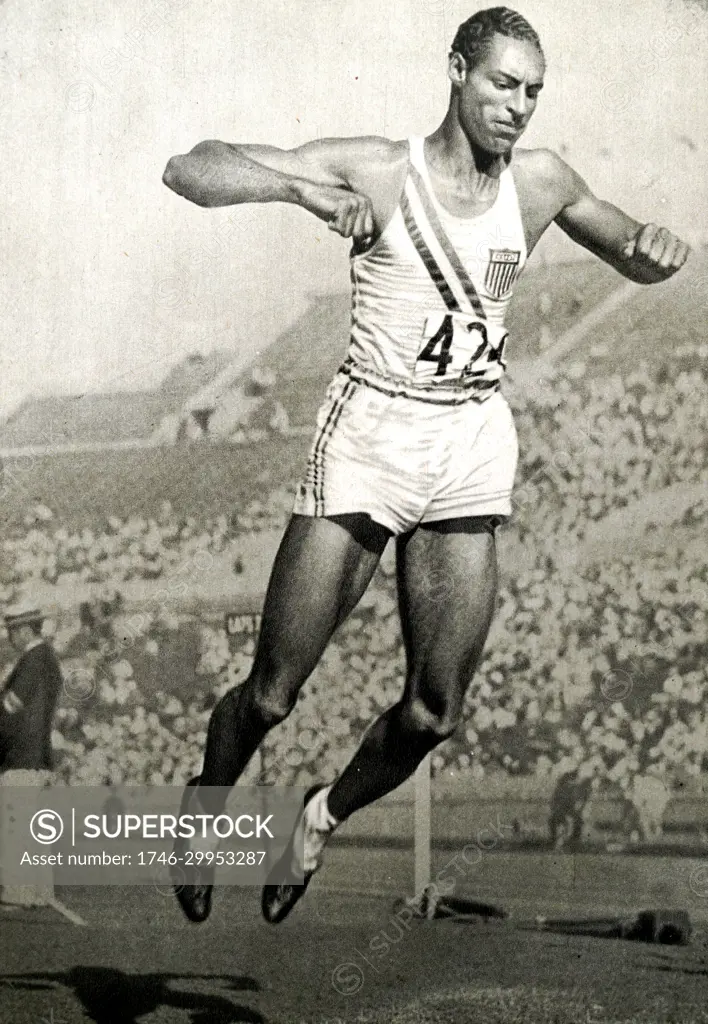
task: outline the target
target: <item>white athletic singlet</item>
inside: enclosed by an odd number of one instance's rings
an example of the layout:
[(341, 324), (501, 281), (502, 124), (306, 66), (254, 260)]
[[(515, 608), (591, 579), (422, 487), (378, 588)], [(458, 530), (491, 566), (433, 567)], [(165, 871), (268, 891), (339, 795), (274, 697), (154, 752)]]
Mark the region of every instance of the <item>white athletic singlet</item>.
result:
[(505, 314), (515, 281), (528, 256), (514, 181), (509, 168), (501, 174), (497, 199), (489, 210), (476, 218), (453, 217), (436, 202), (424, 162), (423, 138), (410, 140), (410, 167), (397, 210), (375, 245), (366, 253), (352, 257), (352, 332), (347, 358), (333, 380), (318, 412), (316, 433), (293, 510), (299, 515), (330, 516), (364, 512), (396, 534), (442, 520), (478, 517), (497, 523), (509, 515), (519, 447), (512, 414), (498, 384), (504, 372)]
[(519, 203), (510, 168), (500, 174), (498, 196), (488, 211), (474, 218), (453, 217), (436, 200), (425, 163), (423, 137), (410, 138), (410, 165), (401, 199), (393, 217), (374, 246), (365, 253), (351, 257), (352, 303), (351, 341), (342, 371), (376, 388), (430, 402), (456, 404), (468, 398), (486, 398), (497, 390), (505, 369), (504, 350), (507, 334), (503, 321), (517, 279), (526, 261), (527, 251)]

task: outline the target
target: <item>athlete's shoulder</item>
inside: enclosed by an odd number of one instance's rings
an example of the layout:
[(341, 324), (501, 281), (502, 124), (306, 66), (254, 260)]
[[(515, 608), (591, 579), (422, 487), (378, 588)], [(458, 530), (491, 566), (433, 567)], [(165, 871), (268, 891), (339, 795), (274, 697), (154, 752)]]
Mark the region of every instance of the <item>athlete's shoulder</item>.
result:
[(564, 204), (573, 200), (577, 193), (581, 180), (569, 164), (555, 151), (545, 148), (537, 149), (514, 149), (511, 166), (515, 176), (520, 178), (532, 188), (547, 191)]

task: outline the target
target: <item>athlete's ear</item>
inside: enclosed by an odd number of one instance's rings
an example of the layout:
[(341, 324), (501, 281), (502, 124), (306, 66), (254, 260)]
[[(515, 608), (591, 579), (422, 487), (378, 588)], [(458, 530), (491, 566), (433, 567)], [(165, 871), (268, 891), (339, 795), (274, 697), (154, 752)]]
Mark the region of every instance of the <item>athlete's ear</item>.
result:
[(467, 64), (464, 57), (460, 53), (452, 51), (449, 56), (448, 75), (453, 87), (459, 88), (463, 86), (466, 80), (468, 71)]

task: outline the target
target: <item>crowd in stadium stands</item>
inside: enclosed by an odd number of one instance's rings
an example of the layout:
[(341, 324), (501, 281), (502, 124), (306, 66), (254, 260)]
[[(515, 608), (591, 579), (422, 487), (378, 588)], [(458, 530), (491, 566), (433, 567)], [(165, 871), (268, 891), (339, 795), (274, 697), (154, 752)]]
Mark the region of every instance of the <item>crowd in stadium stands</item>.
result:
[(645, 365), (626, 376), (571, 378), (558, 375), (555, 380), (549, 377), (544, 393), (527, 400), (512, 396), (522, 454), (515, 499), (517, 529), (535, 541), (543, 534), (551, 553), (556, 535), (570, 531), (581, 538), (589, 524), (661, 487), (704, 482), (708, 465), (708, 442), (706, 438), (704, 391), (706, 384), (705, 356), (678, 350), (673, 361), (650, 370)]
[(4, 584), (23, 584), (36, 579), (55, 584), (61, 575), (72, 574), (79, 583), (115, 583), (138, 579), (152, 580), (164, 577), (201, 551), (217, 554), (224, 551), (234, 534), (269, 528), (283, 528), (293, 501), (292, 490), (280, 487), (262, 501), (254, 500), (237, 516), (222, 515), (199, 524), (195, 517), (180, 518), (167, 502), (154, 518), (135, 517), (125, 520), (110, 516), (102, 533), (88, 528), (73, 533), (63, 527), (51, 529), (52, 513), (44, 506), (36, 506), (26, 517), (27, 530), (3, 541), (3, 553), (5, 565)]
[[(588, 523), (666, 486), (706, 482), (708, 447), (702, 410), (708, 374), (695, 352), (676, 353), (670, 364), (600, 381), (558, 374), (546, 396), (514, 401), (522, 452), (515, 521), (506, 528), (533, 550), (533, 565), (501, 588), (497, 619), (457, 734), (433, 754), (433, 771), (462, 774), (479, 781), (499, 772), (572, 782), (576, 793), (619, 792), (636, 808), (645, 838), (660, 832), (661, 808), (682, 779), (708, 770), (708, 563), (704, 545), (685, 548), (683, 536), (640, 554), (567, 566), (558, 557), (560, 536), (581, 539)], [(247, 675), (253, 654), (254, 638), (229, 639), (222, 628), (202, 626), (196, 682), (180, 694), (146, 688), (133, 664), (158, 658), (184, 627), (184, 621), (165, 608), (147, 611), (131, 635), (117, 600), (104, 617), (103, 631), (81, 622), (62, 623), (54, 640), (64, 657), (65, 689), (53, 736), (61, 778), (68, 782), (178, 783), (199, 771), (210, 710), (218, 696)], [(345, 762), (374, 715), (397, 700), (403, 684), (404, 666), (392, 570), (382, 568), (353, 616), (343, 626), (305, 687), (294, 713), (265, 739), (262, 767), (264, 781), (300, 784), (332, 776)], [(168, 507), (150, 520), (109, 521), (104, 533), (71, 534), (47, 519), (5, 543), (5, 556), (15, 561), (4, 583), (15, 589), (36, 576), (53, 582), (61, 573), (78, 572), (82, 579), (116, 583), (133, 578), (156, 578), (197, 550), (224, 551), (236, 534), (284, 525), (292, 493), (284, 487), (231, 517), (208, 523), (184, 522)], [(708, 502), (701, 498), (675, 517), (688, 528), (708, 524)]]

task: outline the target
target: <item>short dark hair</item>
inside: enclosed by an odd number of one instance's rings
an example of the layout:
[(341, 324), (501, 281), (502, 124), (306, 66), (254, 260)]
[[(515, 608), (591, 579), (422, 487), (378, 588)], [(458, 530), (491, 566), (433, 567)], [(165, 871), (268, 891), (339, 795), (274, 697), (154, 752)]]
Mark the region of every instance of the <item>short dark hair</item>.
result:
[(519, 13), (506, 7), (495, 7), (478, 11), (459, 26), (452, 44), (451, 53), (459, 53), (465, 60), (469, 68), (473, 68), (485, 56), (494, 35), (499, 34), (509, 38), (530, 42), (537, 48), (542, 57), (544, 56), (539, 36), (526, 19)]

